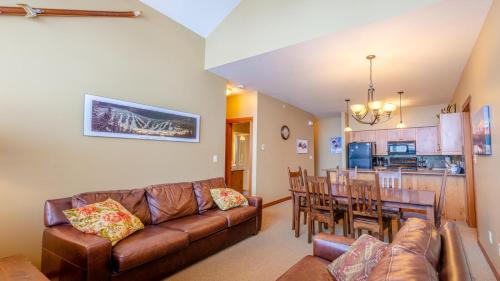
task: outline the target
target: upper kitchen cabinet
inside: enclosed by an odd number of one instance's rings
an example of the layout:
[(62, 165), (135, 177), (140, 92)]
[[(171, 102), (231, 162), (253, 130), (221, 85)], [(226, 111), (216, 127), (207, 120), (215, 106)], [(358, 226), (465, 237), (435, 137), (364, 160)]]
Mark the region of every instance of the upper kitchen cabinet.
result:
[(377, 130), (376, 133), (376, 155), (387, 155), (388, 153), (388, 149), (387, 145), (388, 139), (388, 131), (386, 130)]
[(426, 127), (416, 128), (416, 151), (417, 155), (435, 155), (440, 154), (438, 132), (438, 127)]
[(441, 155), (463, 155), (463, 140), (462, 117), (462, 113), (450, 113), (448, 114), (440, 114), (440, 123), (439, 128), (441, 148)]
[(354, 131), (350, 133), (350, 141), (353, 142), (376, 142), (376, 131)]
[(403, 129), (392, 129), (387, 131), (387, 140), (390, 141), (415, 141), (416, 139), (416, 129), (414, 128), (405, 128)]

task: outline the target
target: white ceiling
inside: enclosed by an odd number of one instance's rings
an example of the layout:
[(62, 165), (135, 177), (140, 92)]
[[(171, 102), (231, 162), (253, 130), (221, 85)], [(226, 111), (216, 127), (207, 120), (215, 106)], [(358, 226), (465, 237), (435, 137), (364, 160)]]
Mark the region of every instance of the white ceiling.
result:
[(292, 104), (318, 116), (328, 116), (345, 110), (344, 98), (350, 98), (355, 102), (365, 102), (368, 82), (369, 64), (365, 57), (369, 54), (377, 55), (374, 64), (374, 81), (376, 89), (375, 98), (397, 103), (397, 91), (402, 90), (406, 92), (404, 105), (417, 106), (449, 102), (474, 45), (491, 4), (491, 0), (442, 0), (438, 3), (403, 15), (336, 33), (317, 39), (217, 67), (208, 70), (230, 80)]
[(223, 21), (225, 17), (231, 13), (233, 9), (237, 7), (241, 0), (141, 0), (141, 1), (196, 33), (205, 38)]

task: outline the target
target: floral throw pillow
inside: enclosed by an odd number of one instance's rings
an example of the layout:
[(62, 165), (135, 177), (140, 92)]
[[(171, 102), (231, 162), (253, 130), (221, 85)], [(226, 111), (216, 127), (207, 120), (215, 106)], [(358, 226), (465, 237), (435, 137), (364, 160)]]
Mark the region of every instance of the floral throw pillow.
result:
[(348, 251), (335, 260), (327, 267), (330, 272), (335, 278), (336, 280), (343, 281), (363, 281), (367, 280), (369, 275), (383, 257), (388, 244), (383, 242), (372, 236), (364, 234), (356, 241), (352, 245)]
[(242, 206), (248, 206), (248, 201), (243, 195), (236, 191), (230, 188), (215, 188), (210, 190), (211, 195), (216, 205), (222, 210), (226, 210), (237, 207)]
[(79, 208), (64, 210), (63, 212), (73, 227), (85, 233), (98, 235), (98, 236), (109, 239), (112, 243), (113, 246), (119, 241), (139, 230), (144, 228), (144, 226), (140, 219), (133, 215), (119, 203), (111, 199), (108, 199), (104, 201), (92, 204)]

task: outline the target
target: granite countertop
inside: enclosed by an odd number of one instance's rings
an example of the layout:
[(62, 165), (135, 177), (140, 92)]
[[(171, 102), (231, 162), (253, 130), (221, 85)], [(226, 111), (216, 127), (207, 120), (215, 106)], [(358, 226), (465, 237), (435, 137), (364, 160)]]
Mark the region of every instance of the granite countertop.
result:
[[(420, 168), (417, 170), (404, 170), (403, 169), (402, 174), (415, 175), (437, 175), (439, 176), (443, 174), (443, 170), (435, 170), (424, 168)], [(374, 173), (376, 169), (358, 169), (359, 174), (360, 173)], [(449, 173), (448, 176), (452, 176), (465, 177), (465, 174), (453, 174)], [(337, 169), (327, 169), (326, 170), (334, 171)]]

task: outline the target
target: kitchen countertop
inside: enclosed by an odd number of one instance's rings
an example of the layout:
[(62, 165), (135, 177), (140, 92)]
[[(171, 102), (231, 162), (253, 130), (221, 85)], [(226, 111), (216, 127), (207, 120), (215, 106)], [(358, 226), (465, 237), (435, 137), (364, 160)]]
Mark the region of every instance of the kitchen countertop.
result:
[[(443, 172), (442, 170), (433, 170), (424, 168), (420, 168), (417, 170), (404, 170), (403, 169), (402, 174), (413, 175), (433, 175), (440, 176), (444, 173)], [(358, 169), (358, 173), (373, 173), (377, 170), (373, 169)], [(453, 174), (449, 173), (448, 176), (452, 176), (465, 177), (465, 174)], [(335, 169), (325, 169), (325, 171), (328, 170), (333, 172), (337, 170)]]

